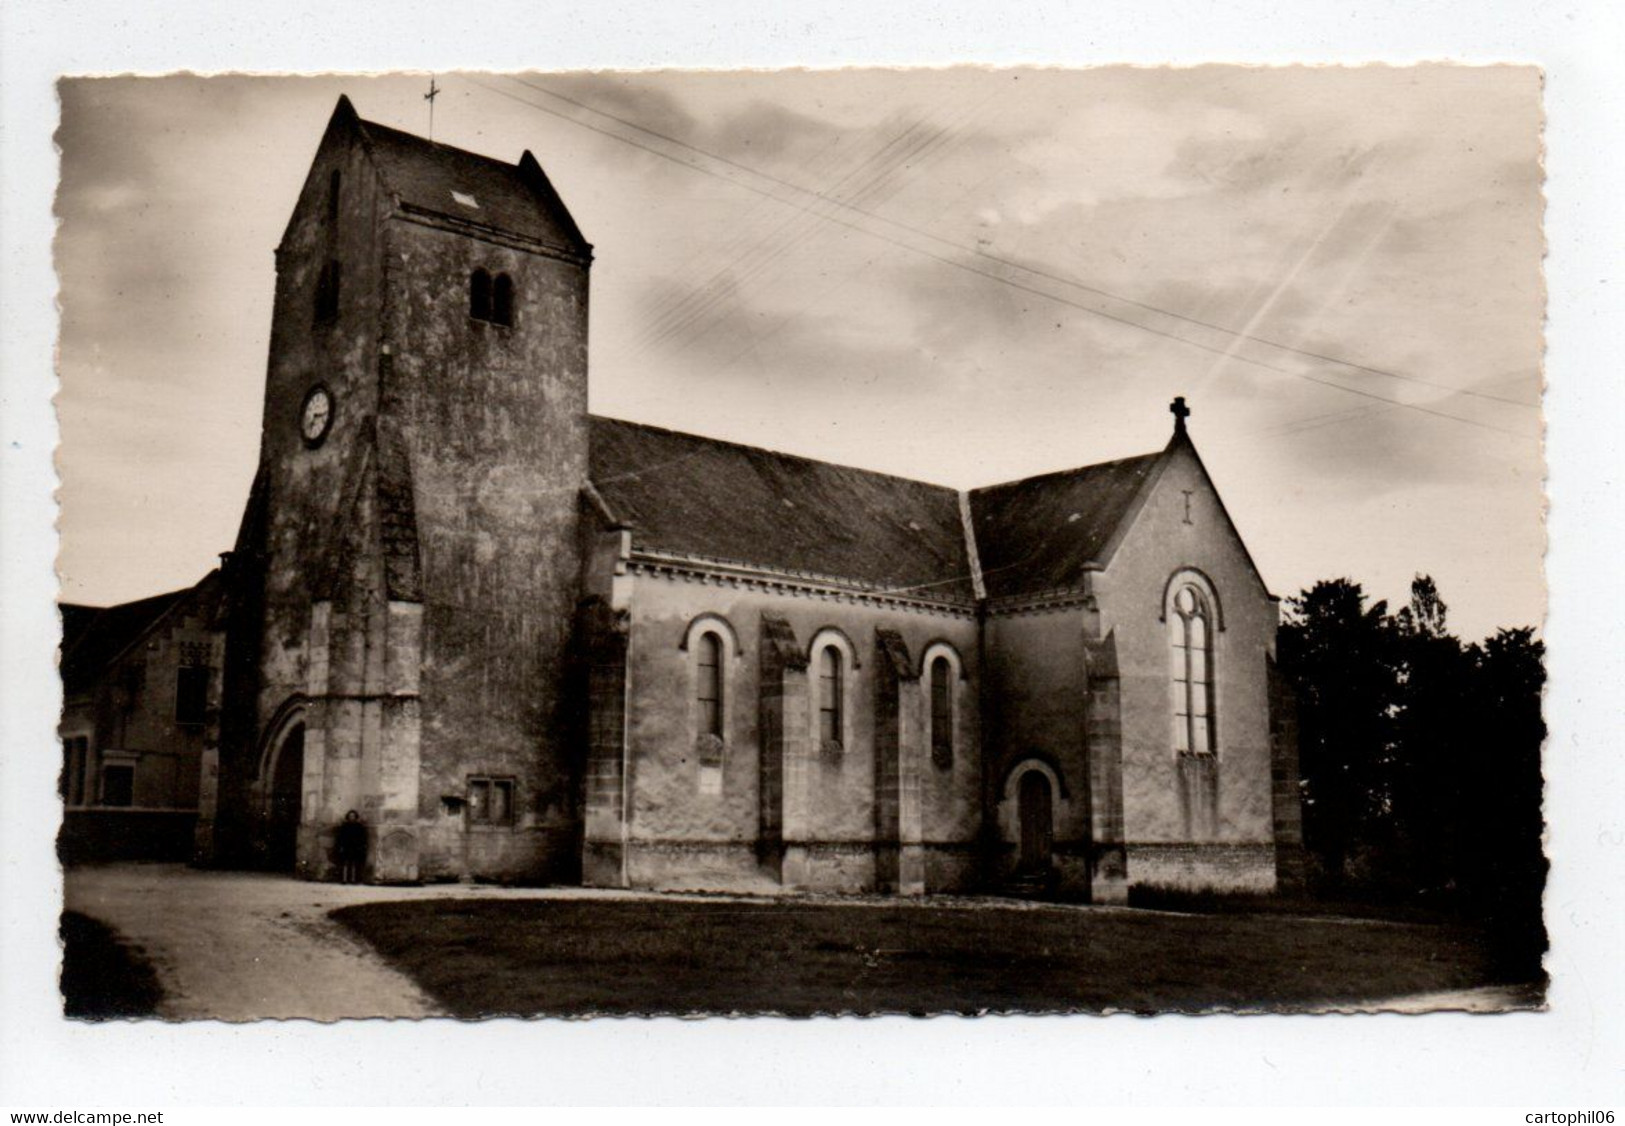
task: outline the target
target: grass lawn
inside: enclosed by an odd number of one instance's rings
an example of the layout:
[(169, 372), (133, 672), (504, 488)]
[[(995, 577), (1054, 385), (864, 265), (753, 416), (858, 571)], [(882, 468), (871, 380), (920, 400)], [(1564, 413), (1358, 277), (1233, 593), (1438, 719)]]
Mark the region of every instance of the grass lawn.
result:
[(63, 912), (58, 929), (65, 948), (60, 985), (64, 1000), (65, 1017), (98, 1020), (154, 1016), (163, 993), (152, 968), (140, 951), (127, 945), (112, 929), (97, 920), (75, 912)]
[(666, 1013), (969, 1013), (982, 1011), (1291, 1009), (1517, 981), (1470, 928), (1255, 915), (1173, 915), (1153, 912), (850, 904), (507, 899), (386, 902), (349, 907), (333, 912), (456, 1016)]

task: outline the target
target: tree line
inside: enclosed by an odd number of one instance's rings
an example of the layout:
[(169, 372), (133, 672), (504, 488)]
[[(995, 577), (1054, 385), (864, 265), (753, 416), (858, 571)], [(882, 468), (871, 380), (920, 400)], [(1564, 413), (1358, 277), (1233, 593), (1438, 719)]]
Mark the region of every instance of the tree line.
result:
[(1324, 897), (1409, 901), (1472, 914), (1510, 931), (1538, 932), (1546, 866), (1542, 844), (1543, 644), (1530, 628), (1502, 629), (1481, 642), (1464, 643), (1449, 631), (1447, 609), (1431, 577), (1415, 578), (1409, 604), (1392, 613), (1383, 600), (1370, 605), (1361, 585), (1347, 579), (1321, 581), (1291, 600), (1278, 639), (1278, 660), (1297, 697), (1305, 843), (1311, 889)]

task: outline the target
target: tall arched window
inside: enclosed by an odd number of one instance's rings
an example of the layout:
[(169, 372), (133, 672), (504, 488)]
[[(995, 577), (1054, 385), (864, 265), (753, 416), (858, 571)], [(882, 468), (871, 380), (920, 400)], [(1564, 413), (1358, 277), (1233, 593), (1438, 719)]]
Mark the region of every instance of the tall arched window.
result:
[(694, 759), (698, 766), (697, 779), (699, 794), (718, 797), (724, 790), (724, 768), (728, 749), (727, 742), (734, 704), (728, 684), (731, 659), (742, 655), (734, 630), (725, 618), (713, 613), (702, 613), (688, 623), (678, 648), (687, 653), (692, 680), (690, 717)]
[(830, 643), (820, 650), (819, 671), (819, 696), (820, 738), (825, 746), (841, 746), (844, 727), (844, 686), (842, 653), (838, 647)]
[(1185, 584), (1174, 593), (1167, 615), (1171, 648), (1171, 700), (1174, 724), (1174, 744), (1176, 752), (1211, 756), (1216, 750), (1214, 731), (1212, 638), (1213, 617), (1207, 596), (1193, 584)]
[(493, 323), (504, 326), (513, 326), (514, 286), (509, 274), (502, 273), (496, 276), (492, 285), (491, 318)]
[(484, 268), (479, 268), (472, 272), (470, 283), (470, 315), (473, 319), (487, 321), (491, 319), (492, 299), (492, 283), (490, 274)]
[(951, 768), (953, 757), (953, 667), (946, 656), (938, 656), (931, 661), (929, 677), (931, 716), (930, 742), (932, 762), (939, 768)]
[(723, 656), (721, 639), (715, 632), (705, 632), (699, 637), (696, 654), (696, 690), (698, 735), (723, 736)]

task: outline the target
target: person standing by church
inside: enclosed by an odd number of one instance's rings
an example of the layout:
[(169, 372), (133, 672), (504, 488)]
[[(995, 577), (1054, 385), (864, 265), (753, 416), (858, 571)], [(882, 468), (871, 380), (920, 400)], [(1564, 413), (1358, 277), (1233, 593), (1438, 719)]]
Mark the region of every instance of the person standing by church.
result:
[(365, 864), (368, 847), (367, 827), (355, 809), (347, 812), (336, 832), (335, 847), (336, 857), (340, 868), (341, 882), (347, 884), (358, 883), (361, 871)]

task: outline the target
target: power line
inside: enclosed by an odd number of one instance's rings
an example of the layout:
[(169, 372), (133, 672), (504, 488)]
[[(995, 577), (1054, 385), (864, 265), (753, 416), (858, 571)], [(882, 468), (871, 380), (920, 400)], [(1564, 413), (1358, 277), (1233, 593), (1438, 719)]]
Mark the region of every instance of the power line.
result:
[[(663, 329), (658, 326), (646, 334), (645, 349), (687, 328), (722, 300), (741, 281), (751, 279), (816, 229), (816, 222), (827, 217), (815, 206), (787, 219), (755, 247), (738, 256), (715, 272), (703, 289), (723, 280), (739, 262), (754, 255), (761, 254), (741, 278), (733, 279), (728, 286), (694, 295), (689, 308), (675, 323)], [(858, 186), (854, 195), (862, 196), (943, 131), (938, 129), (922, 139), (907, 140), (903, 149), (889, 156), (884, 155), (915, 131), (921, 123), (915, 122), (841, 178), (830, 190), (835, 190), (882, 158), (883, 167)], [(768, 246), (782, 235), (786, 236), (777, 247)], [(803, 224), (806, 215), (811, 215), (815, 222)]]
[[(1538, 442), (1538, 437), (1415, 404), (1407, 403), (1326, 379), (1287, 369), (1101, 310), (933, 252), (830, 214), (823, 219), (947, 265), (1125, 326), (1290, 377), (1296, 378), (1369, 399), (1486, 430)], [(469, 79), (473, 84), (518, 103), (690, 169), (708, 175), (806, 212), (816, 214), (815, 210), (699, 164), (530, 101), (475, 79)], [(1378, 374), (1407, 378), (1378, 370)], [(949, 244), (962, 251), (967, 248)]]
[[(783, 212), (775, 198), (757, 196), (735, 224), (722, 245), (708, 245), (705, 261), (685, 265), (685, 272), (695, 275), (686, 288), (659, 299), (649, 312), (649, 323), (639, 335), (646, 338), (653, 328), (662, 324), (672, 312), (693, 300), (700, 276), (705, 278), (704, 285), (709, 286), (725, 269), (716, 263), (740, 260), (768, 242), (784, 228), (785, 223), (770, 221), (771, 231), (754, 230), (753, 225), (757, 217), (768, 213), (782, 218)], [(838, 182), (843, 182), (874, 159), (879, 153), (872, 153), (866, 158), (854, 145), (855, 167), (840, 159), (847, 154), (839, 154), (831, 162), (849, 168)], [(876, 137), (890, 136), (893, 127), (902, 119), (901, 113), (893, 113), (884, 121), (865, 129), (865, 135)], [(835, 132), (811, 159), (816, 163), (842, 144), (843, 134)], [(920, 123), (918, 119), (903, 131), (909, 132)]]
[(1155, 305), (1012, 259), (954, 241), (739, 162), (540, 85), (510, 76), (512, 81), (540, 93), (797, 192), (814, 197), (951, 248), (1064, 285), (1243, 340), (1382, 377), (1424, 385), (1458, 394), (1531, 409), (1540, 407), (1523, 400), (1434, 381), (1310, 350)]
[[(741, 334), (744, 338), (721, 363), (714, 371), (719, 374), (730, 370), (748, 353), (757, 353), (764, 342), (784, 328), (796, 314), (792, 309), (780, 313), (771, 327), (761, 332), (748, 331)], [(975, 184), (962, 187), (958, 194), (937, 212), (936, 219), (951, 212), (960, 201), (973, 193), (996, 175), (997, 171), (990, 171)], [(802, 301), (798, 308), (803, 311), (808, 311), (820, 304), (828, 294), (846, 284), (844, 279), (836, 277), (809, 299)], [(970, 113), (960, 117), (960, 123), (980, 109), (990, 98), (979, 104)]]
[[(969, 107), (952, 122), (908, 143), (905, 150), (885, 159), (884, 167), (845, 195), (844, 202), (861, 201), (883, 201), (895, 195), (909, 178), (910, 173), (898, 174), (915, 162), (923, 162), (933, 158), (949, 143), (953, 134), (991, 98), (987, 98), (973, 107)], [(739, 284), (757, 277), (775, 261), (813, 237), (819, 222), (834, 218), (815, 207), (807, 212), (814, 221), (800, 224), (800, 230), (792, 230), (780, 245), (771, 249), (740, 277), (731, 279), (727, 287), (714, 292), (693, 315), (673, 332), (661, 335), (670, 336), (687, 329), (737, 290)], [(832, 194), (855, 174), (874, 162), (871, 158), (830, 188), (829, 203), (839, 206), (843, 201)], [(792, 220), (786, 227), (796, 226), (797, 220)]]
[[(966, 107), (949, 124), (920, 137), (913, 137), (924, 122), (918, 118), (905, 129), (818, 193), (832, 204), (888, 199), (897, 192), (908, 178), (907, 172), (899, 179), (899, 173), (913, 164), (934, 158), (958, 130), (993, 98), (991, 94)], [(815, 207), (779, 225), (752, 250), (746, 251), (714, 273), (702, 291), (694, 295), (688, 312), (674, 326), (657, 325), (653, 331), (644, 331), (637, 355), (667, 337), (679, 335), (736, 293), (740, 284), (757, 276), (775, 261), (813, 236), (819, 223), (829, 218)], [(728, 276), (736, 264), (761, 252), (754, 262), (741, 277)], [(847, 184), (879, 161), (881, 168), (848, 191)], [(724, 288), (710, 288), (725, 278), (728, 282)], [(904, 150), (886, 155), (901, 142)], [(783, 203), (775, 194), (770, 199)]]

